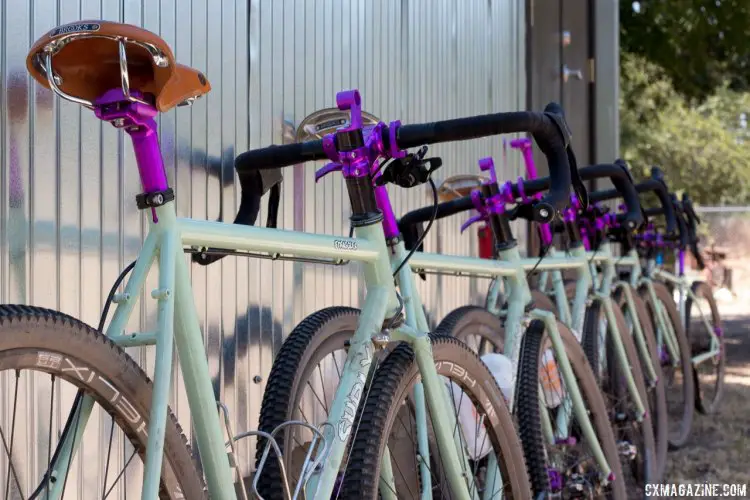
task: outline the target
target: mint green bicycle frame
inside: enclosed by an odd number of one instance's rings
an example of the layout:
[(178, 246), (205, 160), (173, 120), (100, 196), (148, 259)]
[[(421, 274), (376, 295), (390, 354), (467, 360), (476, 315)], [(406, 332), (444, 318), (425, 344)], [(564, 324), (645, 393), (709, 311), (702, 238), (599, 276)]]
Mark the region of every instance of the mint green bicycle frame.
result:
[(720, 343), (715, 330), (708, 319), (691, 287), (691, 283), (686, 276), (680, 276), (657, 267), (654, 260), (650, 259), (647, 264), (650, 275), (642, 280), (648, 287), (650, 296), (658, 311), (657, 319), (658, 323), (657, 342), (659, 346), (666, 345), (672, 362), (675, 366), (679, 364), (680, 354), (676, 336), (666, 310), (656, 298), (652, 279), (656, 279), (674, 284), (679, 294), (678, 309), (683, 328), (687, 326), (686, 307), (686, 299), (690, 298), (697, 309), (703, 323), (711, 336), (709, 351), (691, 356), (692, 365), (696, 366), (720, 354)]
[[(591, 447), (595, 460), (601, 468), (604, 482), (611, 471), (597, 438), (589, 417), (557, 326), (557, 320), (553, 314), (536, 308), (526, 315), (525, 306), (532, 300), (526, 274), (530, 269), (553, 270), (583, 268), (583, 262), (559, 258), (548, 258), (540, 263), (535, 259), (522, 259), (517, 247), (501, 251), (497, 260), (466, 258), (463, 266), (452, 265), (454, 257), (416, 252), (409, 262), (412, 269), (457, 275), (495, 278), (490, 288), (485, 306), (491, 313), (504, 316), (505, 344), (505, 354), (511, 360), (513, 377), (509, 392), (506, 396), (512, 411), (515, 399), (515, 384), (518, 368), (522, 336), (531, 318), (543, 321), (551, 341), (561, 375), (567, 390), (563, 404), (571, 407)], [(570, 412), (564, 411), (558, 414), (558, 436), (553, 435), (553, 428), (546, 411), (541, 411), (542, 427), (548, 441), (553, 444), (556, 438), (566, 438), (569, 428), (567, 420)], [(507, 310), (501, 311), (497, 304), (502, 280), (507, 296)], [(490, 263), (495, 270), (510, 268), (510, 272), (488, 272)]]
[[(358, 406), (373, 354), (371, 338), (381, 332), (384, 320), (400, 309), (382, 229), (377, 225), (355, 229), (357, 238), (349, 238), (178, 218), (171, 202), (155, 209), (159, 224), (150, 223), (150, 229), (124, 291), (115, 297), (116, 309), (105, 334), (122, 347), (156, 345), (152, 407), (149, 421), (143, 498), (150, 487), (158, 489), (171, 375), (173, 344), (177, 349), (209, 492), (212, 498), (223, 499), (235, 498), (234, 487), (213, 390), (184, 254), (184, 247), (230, 249), (268, 256), (279, 256), (278, 248), (284, 248), (284, 257), (361, 261), (368, 291), (325, 428), (331, 445), (321, 472), (309, 483), (318, 498), (330, 498), (353, 422), (353, 409)], [(504, 277), (510, 285), (509, 307), (506, 320), (509, 357), (517, 371), (525, 305), (531, 299), (525, 272), (536, 264), (535, 259), (521, 259), (516, 248), (505, 252), (500, 261), (416, 252), (398, 277), (408, 321), (390, 333), (393, 339), (412, 343), (420, 370), (427, 403), (433, 415), (439, 450), (444, 459), (455, 498), (470, 498), (449, 422), (439, 416), (447, 404), (445, 390), (432, 361), (427, 323), (411, 269), (481, 277)], [(530, 316), (543, 320), (548, 329), (575, 414), (605, 476), (611, 471), (597, 440), (552, 315), (536, 309)], [(157, 327), (154, 332), (128, 333), (125, 328), (149, 271), (158, 257), (159, 287), (150, 294), (158, 303)], [(77, 410), (78, 430), (65, 440), (54, 470), (61, 478), (78, 446), (93, 405), (93, 400), (87, 396)], [(569, 259), (548, 259), (539, 266), (547, 270), (575, 267)], [(402, 243), (398, 243), (391, 261), (400, 262), (406, 254)], [(57, 482), (50, 492), (50, 498), (60, 498), (63, 483)]]
[[(583, 329), (586, 308), (595, 301), (599, 302), (604, 309), (607, 322), (607, 330), (614, 342), (616, 362), (624, 368), (626, 383), (630, 397), (635, 406), (637, 421), (642, 421), (646, 412), (645, 405), (637, 389), (621, 336), (625, 333), (619, 331), (614, 313), (614, 306), (611, 296), (617, 289), (622, 289), (626, 302), (626, 311), (630, 316), (633, 326), (633, 334), (636, 345), (641, 355), (641, 364), (647, 374), (649, 385), (655, 384), (657, 380), (641, 325), (640, 325), (631, 290), (626, 281), (616, 281), (616, 264), (632, 266), (631, 279), (637, 279), (640, 275), (639, 260), (621, 258), (615, 261), (609, 242), (603, 242), (597, 251), (588, 252), (581, 246), (570, 249), (570, 260), (577, 259), (584, 263), (576, 280), (575, 296), (570, 307), (561, 272), (557, 270), (540, 276), (540, 290), (546, 292), (548, 280), (552, 282), (556, 305), (563, 323), (571, 329), (580, 342)], [(596, 264), (602, 264), (604, 268), (601, 275), (597, 274)], [(605, 345), (600, 345), (601, 359), (605, 359), (604, 354)], [(555, 248), (549, 248), (548, 254), (556, 255)]]
[[(357, 228), (357, 239), (177, 218), (171, 202), (155, 209), (159, 224), (150, 223), (150, 229), (124, 292), (115, 296), (116, 308), (106, 335), (122, 347), (156, 345), (152, 407), (149, 420), (143, 498), (154, 498), (159, 482), (171, 373), (173, 344), (177, 349), (209, 492), (212, 498), (221, 499), (235, 498), (234, 486), (211, 382), (198, 318), (195, 308), (183, 247), (200, 248), (209, 247), (259, 253), (268, 256), (278, 255), (278, 248), (284, 248), (284, 256), (361, 262), (368, 292), (363, 307), (358, 327), (352, 339), (340, 382), (325, 427), (330, 448), (321, 473), (311, 481), (318, 498), (330, 498), (352, 427), (355, 410), (359, 404), (373, 355), (371, 339), (381, 332), (385, 318), (393, 315), (400, 309), (383, 232), (379, 225)], [(413, 345), (420, 370), (427, 403), (431, 411), (439, 448), (455, 498), (470, 499), (453, 439), (451, 423), (442, 418), (446, 394), (432, 360), (427, 324), (414, 286), (404, 300), (409, 316), (407, 323), (392, 332), (394, 340), (408, 341)], [(125, 328), (149, 271), (158, 257), (159, 287), (150, 294), (158, 303), (157, 327), (154, 332), (128, 333)], [(78, 446), (93, 405), (92, 397), (86, 396), (78, 409), (78, 430), (73, 432), (75, 441), (68, 435), (54, 469), (58, 476), (67, 469), (72, 453)], [(63, 484), (58, 481), (50, 493), (50, 498), (60, 498)], [(460, 267), (464, 259), (455, 257)]]

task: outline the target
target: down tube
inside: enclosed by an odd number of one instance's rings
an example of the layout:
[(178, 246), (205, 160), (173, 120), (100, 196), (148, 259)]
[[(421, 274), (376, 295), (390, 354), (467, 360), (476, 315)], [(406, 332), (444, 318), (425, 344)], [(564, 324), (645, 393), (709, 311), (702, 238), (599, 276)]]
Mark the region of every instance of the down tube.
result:
[(372, 248), (383, 248), (373, 263), (363, 265), (367, 293), (357, 328), (352, 338), (343, 369), (341, 380), (335, 392), (334, 399), (323, 431), (326, 439), (331, 445), (322, 470), (312, 476), (308, 486), (308, 491), (312, 491), (315, 498), (330, 498), (333, 491), (350, 437), (356, 431), (355, 422), (357, 409), (361, 399), (365, 396), (366, 384), (373, 356), (372, 338), (381, 332), (385, 318), (394, 316), (399, 309), (384, 235), (380, 224), (356, 227), (357, 236)]

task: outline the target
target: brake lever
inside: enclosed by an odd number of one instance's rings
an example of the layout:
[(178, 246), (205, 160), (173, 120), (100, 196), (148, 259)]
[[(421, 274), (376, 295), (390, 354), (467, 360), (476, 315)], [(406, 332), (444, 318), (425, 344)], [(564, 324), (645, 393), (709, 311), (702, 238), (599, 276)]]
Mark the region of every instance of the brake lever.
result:
[(441, 158), (437, 157), (425, 159), (415, 159), (421, 154), (426, 154), (426, 147), (422, 147), (415, 155), (409, 155), (403, 159), (392, 161), (386, 168), (381, 175), (375, 179), (375, 186), (382, 186), (388, 183), (392, 183), (404, 188), (411, 188), (426, 183), (433, 172), (442, 166), (442, 162)]

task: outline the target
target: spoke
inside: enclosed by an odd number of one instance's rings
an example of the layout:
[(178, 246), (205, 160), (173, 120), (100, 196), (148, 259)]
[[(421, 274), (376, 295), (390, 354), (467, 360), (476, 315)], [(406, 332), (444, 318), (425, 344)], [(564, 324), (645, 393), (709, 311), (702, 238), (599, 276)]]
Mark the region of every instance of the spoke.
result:
[(319, 376), (321, 384), (323, 395), (324, 407), (325, 409), (327, 415), (329, 411), (327, 404), (327, 398), (325, 384), (322, 373), (321, 365), (319, 363), (317, 367), (318, 368)]
[[(475, 486), (478, 494), (479, 488), (476, 478), (478, 466), (480, 461), (478, 457), (478, 451), (481, 451), (483, 448), (488, 434), (486, 431), (482, 441), (481, 445), (477, 451), (476, 438), (478, 436), (479, 432), (483, 425), (485, 414), (482, 414), (480, 418), (476, 423), (475, 430), (474, 455), (474, 466), (472, 470), (472, 477), (474, 478), (471, 491), (472, 491)], [(493, 452), (495, 450), (490, 450)]]
[(408, 427), (404, 424), (403, 420), (403, 417), (399, 416), (398, 419), (399, 422), (403, 428), (410, 437), (410, 439), (412, 443), (416, 447), (417, 444), (414, 439), (412, 434), (410, 432), (410, 428), (414, 426), (410, 426)]
[[(387, 485), (389, 490), (394, 494), (394, 496), (398, 497), (397, 493), (393, 487), (392, 487), (384, 481), (379, 481), (379, 484), (385, 484)], [(382, 480), (382, 475), (381, 478)]]
[(391, 461), (395, 466), (401, 476), (402, 477), (411, 497), (416, 498), (410, 486), (409, 482), (399, 466), (397, 460), (393, 460), (393, 458), (392, 457)]
[(325, 403), (322, 402), (319, 396), (314, 389), (311, 384), (310, 380), (307, 380), (307, 384), (310, 388), (313, 393), (315, 397), (324, 409), (326, 408), (326, 407)]
[(332, 355), (334, 362), (335, 367), (340, 381), (341, 378), (341, 373), (337, 360), (336, 353), (339, 351), (334, 351), (332, 354)]
[(76, 397), (72, 411), (76, 412), (76, 415), (74, 425), (74, 430), (71, 443), (70, 451), (68, 459), (68, 465), (66, 469), (64, 482), (63, 485), (62, 497), (63, 497), (66, 489), (67, 483), (68, 478), (74, 451), (79, 422), (81, 413), (80, 409), (80, 405), (82, 404), (83, 393), (80, 389)]
[(105, 470), (105, 474), (103, 482), (102, 497), (104, 497), (106, 490), (108, 471), (110, 462), (112, 446), (112, 441), (114, 426), (114, 420), (115, 422), (114, 416), (110, 416), (112, 417), (109, 436), (108, 450), (107, 455)]
[[(456, 407), (455, 400), (451, 394), (451, 399), (455, 411), (456, 425), (453, 434), (455, 439), (457, 428), (458, 430), (459, 422), (458, 408), (460, 408), (464, 394), (464, 392), (458, 384), (455, 384), (461, 391), (461, 395), (459, 399), (458, 407)], [(458, 434), (458, 439), (461, 452), (461, 456), (463, 460), (461, 465), (467, 461), (466, 456), (466, 450), (464, 444), (464, 438), (462, 430)], [(451, 379), (451, 387), (454, 383)]]
[(114, 485), (116, 485), (120, 478), (125, 472), (130, 463), (135, 456), (137, 451), (138, 450), (134, 449), (133, 452), (127, 461), (125, 465), (122, 470), (115, 479), (112, 486), (110, 488), (106, 493), (103, 499), (103, 500), (107, 500), (106, 499), (111, 492), (114, 487)]
[[(52, 423), (54, 404), (55, 382), (55, 377), (53, 374), (51, 377), (51, 395), (50, 408), (49, 423), (48, 452), (47, 456), (48, 468), (48, 472), (51, 459)], [(46, 486), (47, 498), (49, 498), (49, 490), (51, 479), (51, 474), (48, 473), (46, 479)]]
[[(8, 451), (8, 459), (9, 461), (8, 466), (4, 498), (8, 498), (10, 484), (11, 472), (12, 471), (19, 493), (22, 494), (22, 492), (16, 471), (12, 464), (13, 460), (13, 449), (15, 426), (16, 413), (17, 409), (18, 389), (20, 375), (20, 371), (16, 370), (15, 386), (14, 391), (14, 401), (12, 415), (12, 419), (10, 439), (10, 447)], [(2, 429), (0, 429), (0, 435), (2, 435)], [(3, 441), (5, 444), (5, 439), (3, 435)]]

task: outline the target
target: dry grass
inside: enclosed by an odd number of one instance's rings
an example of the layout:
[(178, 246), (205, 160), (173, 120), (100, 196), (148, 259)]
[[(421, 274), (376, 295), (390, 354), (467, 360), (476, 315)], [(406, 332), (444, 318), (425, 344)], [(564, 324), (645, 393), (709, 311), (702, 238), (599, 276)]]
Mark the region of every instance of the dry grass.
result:
[(725, 321), (727, 361), (724, 398), (720, 409), (717, 414), (707, 416), (696, 412), (692, 428), (691, 441), (685, 448), (670, 453), (664, 482), (677, 483), (694, 483), (698, 482), (719, 483), (735, 483), (750, 484), (750, 316), (732, 318)]

